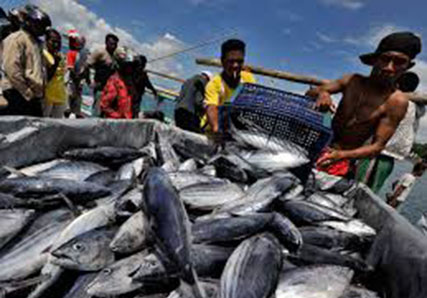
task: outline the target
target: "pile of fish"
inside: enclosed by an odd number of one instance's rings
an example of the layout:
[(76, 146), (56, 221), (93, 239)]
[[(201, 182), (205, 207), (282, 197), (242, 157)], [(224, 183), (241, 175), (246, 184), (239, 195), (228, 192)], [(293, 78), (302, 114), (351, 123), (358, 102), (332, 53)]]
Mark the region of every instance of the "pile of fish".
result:
[(176, 146), (165, 137), (159, 137), (142, 148), (105, 147), (73, 148), (59, 152), (56, 159), (18, 169), (7, 168), (11, 174), (0, 181), (0, 297), (39, 297), (72, 298), (95, 297), (246, 298), (289, 297), (320, 298), (380, 297), (362, 285), (374, 271), (364, 260), (376, 235), (374, 230), (358, 219), (352, 200), (345, 196), (352, 184), (341, 180), (326, 187), (304, 187), (291, 170), (308, 163), (307, 153), (296, 145), (258, 133), (241, 131), (235, 134), (235, 139), (210, 157), (197, 149)]

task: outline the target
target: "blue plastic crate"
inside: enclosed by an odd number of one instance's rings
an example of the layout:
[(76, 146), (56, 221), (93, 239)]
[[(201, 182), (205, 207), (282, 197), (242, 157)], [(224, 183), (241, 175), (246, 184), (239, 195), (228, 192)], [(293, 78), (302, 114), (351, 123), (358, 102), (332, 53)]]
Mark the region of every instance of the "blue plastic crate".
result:
[(300, 146), (308, 151), (309, 155), (312, 160), (316, 159), (321, 151), (330, 141), (332, 137), (332, 131), (326, 123), (325, 115), (314, 110), (314, 100), (308, 97), (255, 84), (242, 84), (236, 91), (232, 99), (230, 104), (226, 109), (230, 111), (231, 121), (238, 127), (242, 129), (251, 129), (249, 123), (256, 127), (260, 128), (270, 136), (273, 136), (290, 141)]

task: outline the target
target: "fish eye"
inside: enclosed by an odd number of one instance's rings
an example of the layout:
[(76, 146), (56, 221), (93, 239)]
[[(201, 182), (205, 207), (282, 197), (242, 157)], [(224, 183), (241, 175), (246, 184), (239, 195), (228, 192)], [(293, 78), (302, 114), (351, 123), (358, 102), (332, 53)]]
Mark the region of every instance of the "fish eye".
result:
[(78, 251), (82, 251), (84, 249), (83, 245), (79, 243), (75, 243), (73, 246), (73, 250), (74, 249)]
[(108, 275), (111, 274), (112, 270), (111, 268), (104, 268), (102, 272), (103, 272), (104, 275)]

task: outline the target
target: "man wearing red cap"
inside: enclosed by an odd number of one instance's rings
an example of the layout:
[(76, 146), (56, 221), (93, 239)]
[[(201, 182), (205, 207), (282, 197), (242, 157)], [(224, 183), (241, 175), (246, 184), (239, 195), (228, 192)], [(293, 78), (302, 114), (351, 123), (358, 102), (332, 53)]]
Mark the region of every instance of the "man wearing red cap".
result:
[(403, 73), (416, 64), (412, 61), (421, 50), (421, 39), (411, 32), (400, 32), (391, 34), (382, 39), (376, 51), (372, 53), (360, 56), (362, 63), (373, 67), (369, 77), (358, 74), (347, 75), (342, 78), (308, 91), (307, 95), (317, 98), (316, 106), (322, 110), (330, 110), (335, 112), (335, 107), (331, 98), (331, 94), (342, 93), (343, 97), (336, 111), (332, 125), (334, 136), (331, 146), (325, 150), (317, 162), (317, 168), (332, 175), (341, 176), (354, 176), (353, 165), (352, 161), (362, 158), (376, 156), (381, 153), (388, 141), (394, 134), (398, 125), (405, 115), (407, 110), (409, 99), (402, 91), (398, 90), (396, 82)]
[(82, 95), (83, 87), (82, 81), (85, 80), (88, 85), (90, 85), (89, 70), (86, 64), (88, 59), (89, 53), (85, 46), (86, 40), (84, 36), (80, 35), (77, 30), (68, 30), (69, 44), (69, 50), (67, 54), (68, 83), (69, 104), (70, 112), (74, 114), (78, 118), (82, 118), (83, 116), (81, 112)]

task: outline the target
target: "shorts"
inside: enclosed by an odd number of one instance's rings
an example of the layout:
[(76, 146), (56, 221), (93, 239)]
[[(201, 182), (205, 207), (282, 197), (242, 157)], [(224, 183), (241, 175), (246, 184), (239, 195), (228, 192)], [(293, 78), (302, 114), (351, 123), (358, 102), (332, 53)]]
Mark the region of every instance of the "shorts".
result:
[[(354, 168), (350, 159), (344, 159), (333, 162), (333, 163), (326, 166), (318, 166), (317, 165), (316, 170), (324, 172), (330, 175), (336, 176), (347, 177), (354, 173)], [(324, 150), (320, 155), (319, 159), (320, 158), (325, 155), (328, 151)]]

